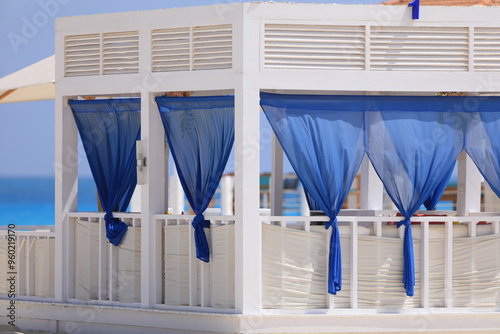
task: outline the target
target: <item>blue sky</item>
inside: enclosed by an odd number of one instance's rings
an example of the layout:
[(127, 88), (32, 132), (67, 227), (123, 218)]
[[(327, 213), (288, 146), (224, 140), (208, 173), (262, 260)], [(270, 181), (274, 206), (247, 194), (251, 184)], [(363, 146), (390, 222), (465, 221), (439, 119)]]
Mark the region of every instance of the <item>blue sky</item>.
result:
[[(0, 0), (0, 78), (54, 54), (54, 17), (59, 17), (117, 12), (217, 4), (224, 4), (236, 2), (252, 2), (250, 1), (213, 0), (147, 0), (143, 1), (131, 0), (112, 1), (107, 0)], [(53, 176), (54, 144), (54, 101), (39, 101), (8, 104), (0, 104), (0, 176)], [(377, 4), (381, 0), (338, 0), (334, 1), (316, 0), (298, 0), (293, 2), (312, 3), (366, 4)], [(263, 170), (267, 170), (270, 163), (267, 158), (263, 158)], [(89, 172), (83, 168), (84, 174)]]

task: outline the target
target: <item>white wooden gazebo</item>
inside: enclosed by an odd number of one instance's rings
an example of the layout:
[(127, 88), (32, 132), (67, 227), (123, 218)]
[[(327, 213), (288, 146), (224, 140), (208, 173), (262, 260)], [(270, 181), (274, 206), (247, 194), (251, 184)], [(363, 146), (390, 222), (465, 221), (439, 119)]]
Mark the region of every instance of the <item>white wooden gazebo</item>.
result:
[[(384, 224), (395, 220), (395, 212), (383, 211), (383, 186), (366, 158), (361, 168), (361, 210), (342, 213), (343, 242), (348, 288), (342, 297), (327, 295), (326, 286), (320, 307), (287, 307), (270, 299), (266, 271), (265, 225), (285, 228), (299, 221), (301, 232), (315, 231), (309, 222), (328, 219), (320, 217), (284, 217), (281, 213), (283, 152), (277, 140), (273, 140), (272, 216), (261, 216), (259, 202), (260, 151), (260, 92), (341, 95), (433, 95), (438, 92), (467, 92), (472, 105), (477, 97), (500, 92), (500, 8), (470, 7), (421, 7), (419, 20), (411, 19), (411, 8), (400, 6), (268, 3), (257, 2), (61, 18), (56, 20), (56, 221), (54, 270), (49, 293), (42, 297), (28, 291), (19, 298), (17, 324), (20, 328), (56, 330), (72, 333), (201, 333), (386, 333), (426, 331), (430, 333), (495, 333), (500, 331), (499, 301), (478, 307), (457, 301), (453, 268), (453, 241), (459, 228), (469, 238), (500, 233), (500, 215), (480, 213), (481, 176), (471, 159), (463, 153), (459, 158), (457, 211), (442, 218), (442, 255), (445, 260), (440, 278), (440, 303), (433, 302), (433, 254), (429, 251), (432, 217), (414, 218), (421, 223), (419, 238), (419, 298), (409, 302), (402, 292), (402, 307), (365, 304), (360, 270), (362, 234), (385, 238)], [(234, 94), (235, 108), (235, 214), (231, 216), (207, 216), (212, 222), (211, 247), (221, 249), (220, 259), (203, 264), (195, 259), (190, 223), (192, 216), (165, 214), (168, 204), (168, 151), (155, 97), (173, 91), (191, 91), (197, 96)], [(115, 214), (129, 225), (128, 245), (114, 248), (105, 239), (103, 213), (78, 212), (78, 133), (68, 100), (83, 97), (141, 97), (141, 139), (148, 165), (144, 168), (145, 184), (140, 187), (141, 212)], [(177, 280), (177, 290), (187, 292), (186, 303), (169, 303), (166, 293), (170, 284), (166, 262), (170, 252), (179, 253), (185, 240), (186, 274)], [(179, 225), (173, 240), (166, 231)], [(323, 250), (327, 249), (327, 234), (323, 228)], [(5, 310), (10, 300), (0, 299), (0, 307)], [(489, 228), (487, 232), (476, 224), (486, 221)], [(498, 281), (491, 291), (500, 294)], [(394, 232), (395, 239), (402, 238), (401, 232)], [(180, 242), (170, 248), (174, 239)]]

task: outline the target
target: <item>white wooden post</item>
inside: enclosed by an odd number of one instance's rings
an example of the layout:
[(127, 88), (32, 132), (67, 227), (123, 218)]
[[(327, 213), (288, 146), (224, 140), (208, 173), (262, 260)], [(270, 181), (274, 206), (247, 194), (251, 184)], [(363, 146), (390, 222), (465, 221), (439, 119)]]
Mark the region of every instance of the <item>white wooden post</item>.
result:
[(481, 175), (471, 158), (467, 155), (465, 151), (462, 151), (458, 158), (458, 174), (457, 197), (457, 212), (458, 216), (468, 216), (470, 212), (481, 212)]
[[(169, 198), (169, 188), (170, 184), (169, 171), (169, 160), (170, 150), (165, 136), (164, 139), (164, 198), (165, 206), (164, 208), (166, 213), (171, 204)], [(163, 233), (163, 230), (160, 230), (161, 233)], [(172, 211), (168, 213), (172, 214)]]
[(301, 215), (304, 216), (309, 216), (310, 214), (310, 210), (307, 201), (306, 196), (304, 190), (302, 185), (300, 202), (301, 204)]
[(453, 245), (453, 222), (446, 221), (445, 226), (445, 241), (444, 274), (444, 304), (446, 308), (453, 308)]
[(74, 283), (74, 229), (68, 218), (68, 212), (77, 211), (78, 171), (78, 138), (76, 125), (70, 108), (67, 103), (67, 99), (59, 95), (56, 89), (55, 110), (55, 230), (56, 238), (55, 261), (55, 300), (59, 302), (64, 302), (73, 295)]
[(351, 255), (350, 264), (350, 290), (351, 288), (350, 297), (350, 305), (352, 309), (358, 309), (358, 248), (358, 221), (352, 221), (350, 227), (351, 231), (350, 250)]
[(231, 175), (224, 175), (221, 180), (221, 202), (222, 215), (234, 215), (233, 209), (234, 195), (234, 177)]
[(430, 295), (430, 262), (430, 254), (429, 256), (430, 248), (430, 237), (429, 222), (424, 220), (421, 224), (421, 240), (420, 238), (421, 246), (421, 277), (420, 281), (421, 287), (421, 307), (425, 309), (429, 308), (430, 302), (429, 303)]
[(236, 161), (235, 178), (235, 217), (235, 308), (238, 313), (253, 314), (260, 312), (262, 275), (261, 261), (262, 235), (259, 213), (259, 180), (260, 176), (259, 135), (260, 124), (259, 115), (259, 90), (252, 88), (236, 89), (235, 96), (235, 157)]
[(275, 134), (273, 132), (272, 141), (272, 168), (270, 189), (271, 197), (271, 215), (276, 216), (281, 216), (283, 213), (283, 150)]
[(259, 211), (260, 203), (260, 92), (252, 78), (260, 72), (260, 57), (261, 43), (260, 39), (261, 21), (257, 19), (250, 19), (241, 17), (241, 23), (233, 25), (233, 67), (240, 75), (239, 82), (235, 84), (235, 248), (235, 312), (243, 314), (259, 314), (261, 310), (262, 294), (262, 230)]
[(184, 193), (180, 181), (178, 174), (174, 167), (174, 172), (169, 178), (168, 187), (169, 185), (169, 205), (172, 209), (171, 213), (176, 214), (180, 214), (184, 209)]
[(141, 202), (142, 206), (141, 227), (141, 305), (145, 308), (151, 308), (156, 304), (161, 303), (162, 295), (162, 232), (161, 223), (157, 223), (154, 219), (154, 214), (163, 214), (165, 210), (165, 202), (164, 193), (165, 161), (164, 132), (161, 119), (158, 110), (153, 94), (143, 92), (141, 95), (141, 138), (145, 143), (145, 155), (147, 159), (146, 176), (146, 184), (141, 187), (142, 191)]
[(361, 192), (360, 201), (360, 209), (369, 210), (383, 210), (383, 186), (382, 182), (379, 178), (367, 156), (365, 155), (360, 168), (361, 178), (361, 184), (360, 188)]

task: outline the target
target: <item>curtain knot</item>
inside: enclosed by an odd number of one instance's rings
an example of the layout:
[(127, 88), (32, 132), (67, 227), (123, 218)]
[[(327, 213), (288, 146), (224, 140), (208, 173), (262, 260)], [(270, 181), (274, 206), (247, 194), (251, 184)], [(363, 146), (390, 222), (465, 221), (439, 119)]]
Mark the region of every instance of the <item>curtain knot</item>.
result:
[(104, 219), (106, 223), (110, 223), (114, 221), (113, 213), (111, 212), (106, 212), (104, 216)]
[(326, 223), (325, 228), (326, 229), (328, 229), (330, 227), (337, 228), (338, 226), (337, 221), (338, 223), (337, 217), (336, 217), (332, 219), (331, 219)]
[(207, 238), (206, 237), (204, 229), (205, 227), (210, 228), (210, 221), (206, 220), (205, 219), (203, 214), (196, 214), (196, 215), (192, 222), (192, 225), (195, 231), (194, 233), (196, 248), (196, 257), (200, 260), (205, 262), (209, 262), (210, 252)]
[(114, 218), (112, 212), (107, 212), (104, 216), (106, 227), (106, 236), (111, 243), (116, 246), (119, 246), (128, 228), (126, 224), (118, 219)]
[(197, 228), (198, 225), (202, 225), (200, 226), (204, 228), (209, 228), (210, 226), (210, 221), (206, 220), (205, 219), (203, 214), (196, 214), (196, 215), (193, 220), (192, 223), (193, 228)]
[(405, 219), (399, 222), (398, 222), (397, 226), (398, 228), (402, 226), (403, 224), (406, 228), (407, 227), (411, 226), (411, 223), (410, 218), (405, 218)]

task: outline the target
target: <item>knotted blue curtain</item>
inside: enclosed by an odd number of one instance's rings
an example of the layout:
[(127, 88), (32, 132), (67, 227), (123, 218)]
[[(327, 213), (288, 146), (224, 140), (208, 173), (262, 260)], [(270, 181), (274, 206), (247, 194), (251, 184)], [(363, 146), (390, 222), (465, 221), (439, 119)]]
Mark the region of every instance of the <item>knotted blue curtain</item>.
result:
[(468, 116), (466, 142), (466, 151), (478, 168), (496, 195), (500, 197), (500, 101), (494, 104), (484, 100), (481, 104), (481, 113), (469, 113)]
[(127, 224), (113, 217), (113, 211), (125, 212), (129, 204), (137, 182), (136, 167), (136, 142), (140, 137), (140, 99), (135, 98), (127, 99), (85, 100), (70, 100), (69, 104), (72, 110), (98, 192), (102, 207), (105, 212), (106, 236), (113, 245), (118, 246), (127, 231)]
[(284, 95), (261, 93), (261, 105), (291, 164), (303, 185), (307, 194), (311, 197), (313, 201), (330, 219), (325, 227), (332, 227), (332, 233), (330, 241), (328, 279), (328, 293), (335, 294), (342, 288), (341, 252), (339, 230), (337, 224), (337, 216), (348, 194), (365, 152), (364, 143), (364, 127), (363, 108), (353, 99), (349, 97), (298, 95)]
[(194, 97), (169, 97), (163, 96), (156, 98), (167, 139), (184, 192), (191, 207), (196, 215), (192, 223), (194, 229), (197, 258), (205, 262), (209, 262), (210, 252), (204, 228), (210, 228), (210, 222), (204, 219), (203, 213), (208, 206), (218, 186), (228, 160), (234, 141), (234, 96)]
[(421, 205), (443, 186), (443, 181), (447, 178), (455, 163), (456, 159), (464, 146), (464, 136), (463, 129), (458, 126), (449, 112), (439, 112), (441, 107), (448, 108), (448, 104), (442, 104), (444, 98), (440, 97), (382, 97), (374, 97), (371, 107), (372, 111), (366, 112), (365, 116), (366, 124), (366, 152), (382, 182), (388, 194), (405, 219), (398, 223), (398, 227), (405, 225), (404, 245), (403, 249), (404, 257), (403, 283), (408, 296), (413, 296), (415, 283), (414, 260), (411, 223), (410, 218), (418, 210)]

